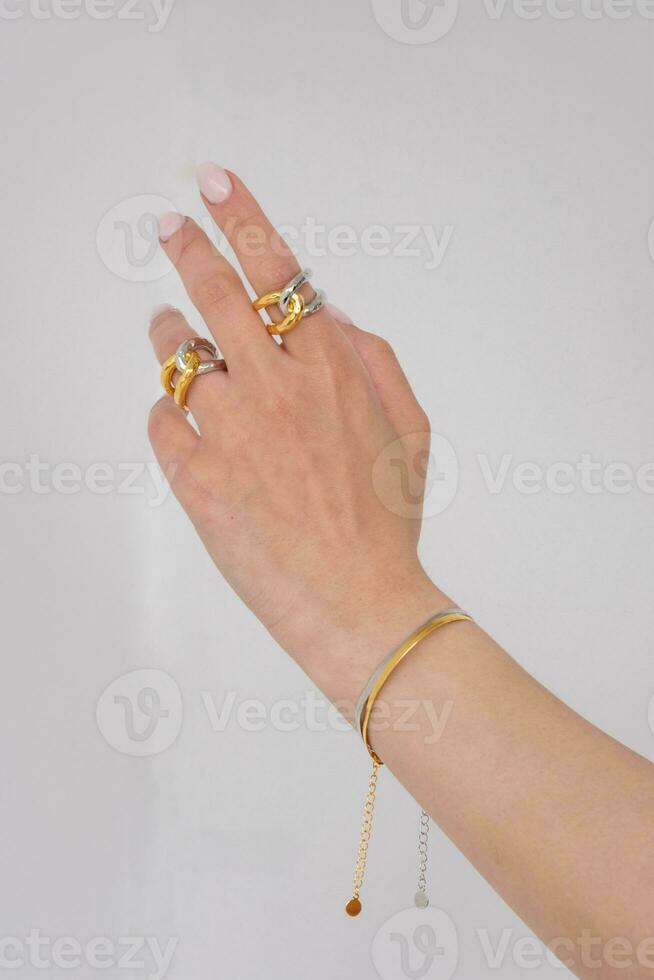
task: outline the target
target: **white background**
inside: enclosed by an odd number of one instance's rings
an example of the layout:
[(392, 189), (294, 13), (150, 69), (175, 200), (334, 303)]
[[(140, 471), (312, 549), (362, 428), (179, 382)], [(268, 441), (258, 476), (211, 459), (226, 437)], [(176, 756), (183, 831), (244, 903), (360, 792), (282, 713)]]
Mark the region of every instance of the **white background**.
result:
[[(328, 227), (414, 224), (454, 230), (442, 264), (429, 270), (427, 249), (416, 255), (309, 255), (321, 286), (362, 325), (391, 339), (437, 431), (450, 439), (459, 460), (458, 494), (449, 509), (425, 523), (422, 554), (429, 572), (535, 675), (582, 714), (649, 758), (654, 752), (651, 637), (653, 496), (635, 487), (628, 493), (520, 493), (509, 478), (501, 493), (489, 493), (477, 459), (577, 463), (585, 453), (603, 464), (652, 462), (653, 260), (647, 237), (654, 214), (652, 107), (654, 22), (633, 11), (630, 19), (590, 18), (570, 0), (571, 19), (524, 19), (510, 6), (495, 20), (481, 3), (465, 4), (448, 34), (430, 43), (406, 43), (399, 26), (398, 0), (368, 2), (176, 2), (161, 31), (146, 0), (125, 20), (110, 3), (105, 21), (84, 10), (65, 20), (44, 0), (38, 17), (25, 0), (7, 0), (0, 22), (2, 87), (3, 461), (2, 523), (4, 680), (0, 688), (2, 770), (0, 934), (90, 937), (150, 936), (180, 941), (168, 977), (374, 978), (372, 940), (389, 918), (411, 904), (415, 886), (416, 806), (386, 772), (381, 779), (362, 917), (344, 917), (369, 764), (352, 732), (246, 731), (233, 718), (222, 733), (213, 731), (201, 692), (214, 698), (299, 699), (312, 686), (224, 586), (173, 499), (153, 508), (145, 494), (37, 491), (6, 492), (33, 453), (50, 466), (150, 461), (145, 417), (158, 392), (158, 372), (145, 334), (151, 307), (168, 300), (190, 311), (174, 275), (157, 259), (138, 265), (150, 243), (134, 230), (142, 195), (157, 195), (194, 217), (204, 216), (192, 180), (194, 164), (210, 159), (234, 169), (250, 184), (275, 222), (299, 227), (309, 218)], [(551, 965), (528, 970), (508, 958), (493, 972), (484, 957), (476, 930), (521, 939), (529, 932), (436, 829), (432, 837), (429, 892), (459, 931), (459, 977), (565, 977)], [(173, 744), (155, 756), (136, 758), (107, 743), (96, 722), (97, 701), (110, 681), (140, 667), (168, 672), (183, 706), (161, 722), (182, 728)], [(119, 742), (120, 706), (104, 698), (103, 717)], [(405, 977), (391, 942), (382, 977)], [(64, 976), (26, 964), (14, 977)], [(103, 977), (141, 977), (148, 971), (114, 968)], [(82, 965), (65, 975), (88, 978), (101, 972)], [(123, 248), (129, 234), (136, 261)]]

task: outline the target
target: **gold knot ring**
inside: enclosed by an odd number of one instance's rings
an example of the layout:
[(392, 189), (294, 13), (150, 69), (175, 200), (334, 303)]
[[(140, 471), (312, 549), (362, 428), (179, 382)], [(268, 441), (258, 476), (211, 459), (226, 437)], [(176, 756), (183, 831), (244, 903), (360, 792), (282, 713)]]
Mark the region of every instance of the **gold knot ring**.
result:
[[(281, 335), (293, 329), (303, 318), (305, 311), (305, 301), (301, 293), (293, 292), (290, 298), (288, 306), (288, 312), (280, 323), (267, 323), (268, 332), (272, 335)], [(274, 306), (278, 306), (282, 293), (280, 289), (259, 297), (252, 303), (254, 310), (259, 311)]]
[[(174, 354), (165, 361), (161, 369), (161, 383), (166, 393), (174, 397), (175, 402), (179, 408), (187, 411), (186, 401), (187, 393), (191, 384), (197, 375), (201, 375), (215, 371), (227, 371), (227, 366), (225, 360), (217, 356), (218, 352), (214, 344), (210, 341), (200, 338), (190, 338), (182, 343)], [(198, 354), (198, 350), (208, 351), (213, 356), (207, 360), (202, 360)]]

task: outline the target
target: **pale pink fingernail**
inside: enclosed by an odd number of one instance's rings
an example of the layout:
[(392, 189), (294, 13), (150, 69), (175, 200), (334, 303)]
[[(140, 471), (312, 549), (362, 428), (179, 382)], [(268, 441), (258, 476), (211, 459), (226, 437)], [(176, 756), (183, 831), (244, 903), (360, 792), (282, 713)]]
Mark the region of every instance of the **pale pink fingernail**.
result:
[(212, 204), (218, 204), (226, 200), (232, 192), (232, 182), (226, 171), (221, 167), (211, 162), (206, 162), (197, 166), (196, 177), (199, 188), (204, 197)]
[(161, 241), (166, 242), (181, 228), (185, 221), (185, 216), (177, 212), (166, 212), (159, 217), (159, 237)]
[(176, 308), (170, 304), (160, 304), (153, 309), (150, 316), (150, 322), (151, 324), (161, 315), (170, 311), (174, 311)]
[(352, 319), (345, 313), (337, 307), (331, 303), (327, 303), (326, 308), (331, 315), (337, 320), (342, 323), (352, 325), (353, 323)]

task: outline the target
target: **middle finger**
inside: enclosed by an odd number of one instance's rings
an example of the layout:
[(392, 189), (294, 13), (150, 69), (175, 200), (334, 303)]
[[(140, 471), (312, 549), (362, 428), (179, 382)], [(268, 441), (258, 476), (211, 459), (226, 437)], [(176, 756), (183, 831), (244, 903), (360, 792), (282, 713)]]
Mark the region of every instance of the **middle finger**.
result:
[[(281, 288), (299, 271), (299, 264), (291, 249), (269, 220), (254, 197), (236, 175), (209, 162), (198, 167), (198, 184), (209, 211), (231, 245), (247, 278), (259, 295)], [(305, 317), (297, 327), (282, 336), (290, 352), (299, 356), (313, 358), (335, 353), (340, 347), (347, 352), (347, 346), (336, 322), (327, 309), (323, 308), (309, 317)], [(315, 294), (310, 286), (304, 286), (299, 290), (308, 301)], [(276, 306), (268, 311), (272, 319), (277, 322), (282, 318)]]

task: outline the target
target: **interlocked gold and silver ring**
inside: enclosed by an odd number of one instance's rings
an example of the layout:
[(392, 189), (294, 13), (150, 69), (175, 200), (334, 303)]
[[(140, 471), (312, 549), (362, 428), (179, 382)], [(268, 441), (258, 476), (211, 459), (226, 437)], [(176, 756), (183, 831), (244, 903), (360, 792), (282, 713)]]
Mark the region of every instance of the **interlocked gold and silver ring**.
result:
[[(174, 397), (175, 403), (181, 408), (187, 411), (186, 400), (188, 390), (195, 377), (215, 371), (227, 371), (227, 366), (225, 360), (219, 357), (217, 349), (214, 343), (206, 339), (197, 337), (188, 339), (181, 344), (173, 355), (166, 360), (161, 369), (161, 382), (166, 393)], [(207, 359), (200, 359), (198, 351), (203, 351), (208, 353), (212, 356)]]
[(284, 319), (279, 323), (271, 323), (267, 325), (268, 332), (272, 335), (281, 335), (293, 329), (303, 318), (317, 312), (326, 304), (326, 294), (321, 290), (316, 291), (316, 295), (310, 302), (306, 302), (303, 296), (298, 291), (301, 286), (308, 282), (312, 274), (311, 269), (303, 269), (286, 284), (282, 289), (273, 291), (257, 298), (253, 303), (253, 308), (258, 311), (277, 305)]
[[(280, 297), (278, 304), (280, 311), (284, 316), (288, 314), (290, 301), (292, 296), (300, 287), (308, 282), (313, 274), (311, 269), (306, 268), (302, 270), (281, 290)], [(326, 300), (326, 293), (322, 290), (317, 290), (315, 296), (310, 302), (305, 304), (304, 316), (308, 316), (317, 312), (324, 307)]]

